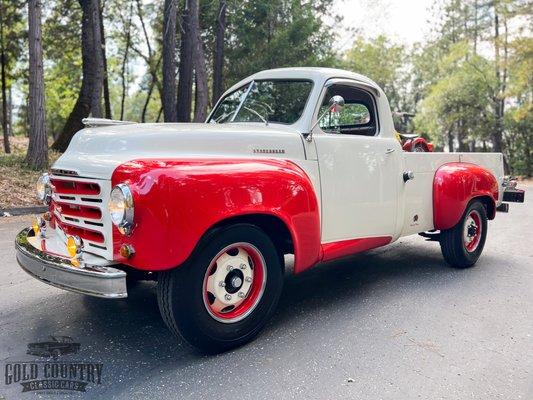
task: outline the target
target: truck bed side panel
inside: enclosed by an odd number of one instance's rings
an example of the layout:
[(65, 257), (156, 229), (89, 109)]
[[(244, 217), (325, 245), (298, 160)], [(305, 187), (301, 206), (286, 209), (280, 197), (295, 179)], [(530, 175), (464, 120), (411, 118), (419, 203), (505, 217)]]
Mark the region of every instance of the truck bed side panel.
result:
[[(400, 220), (404, 223), (398, 227), (399, 237), (434, 229), (433, 200), (433, 184), (435, 173), (440, 166), (454, 162), (461, 162), (470, 163), (481, 166), (493, 173), (500, 186), (503, 178), (503, 165), (501, 153), (427, 153), (403, 152), (404, 161), (403, 171), (413, 171), (415, 178), (404, 184), (403, 189), (403, 208), (400, 201)], [(501, 194), (498, 203), (501, 202)], [(503, 192), (500, 187), (500, 193)]]

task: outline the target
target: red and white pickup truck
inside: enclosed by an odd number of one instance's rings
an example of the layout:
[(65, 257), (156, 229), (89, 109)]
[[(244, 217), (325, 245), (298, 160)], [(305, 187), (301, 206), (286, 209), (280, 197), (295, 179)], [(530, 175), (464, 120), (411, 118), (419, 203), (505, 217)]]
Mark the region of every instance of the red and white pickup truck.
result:
[(504, 177), (502, 154), (404, 152), (396, 137), (387, 97), (376, 84), (364, 76), (341, 70), (313, 68), (291, 68), (263, 71), (241, 81), (226, 92), (203, 124), (136, 124), (103, 120), (89, 120), (89, 127), (77, 133), (64, 154), (38, 182), (38, 196), (51, 208), (16, 238), (17, 257), (22, 268), (37, 279), (66, 290), (108, 298), (127, 297), (127, 279), (146, 273), (158, 280), (157, 293), (161, 315), (172, 332), (182, 335), (189, 343), (207, 352), (223, 351), (249, 341), (259, 333), (275, 309), (283, 286), (284, 254), (294, 254), (294, 273), (298, 274), (320, 263), (386, 245), (403, 236), (430, 231), (440, 242), (444, 259), (455, 268), (467, 268), (477, 261), (483, 249), (487, 233), (487, 221), (495, 218), (497, 210), (507, 211), (507, 201), (523, 201), (525, 193)]

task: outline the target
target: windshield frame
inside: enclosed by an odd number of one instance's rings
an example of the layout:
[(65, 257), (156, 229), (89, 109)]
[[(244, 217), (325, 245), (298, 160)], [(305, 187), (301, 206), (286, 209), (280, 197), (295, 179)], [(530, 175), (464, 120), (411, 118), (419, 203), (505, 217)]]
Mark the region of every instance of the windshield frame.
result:
[(276, 124), (290, 126), (298, 123), (304, 115), (309, 105), (309, 101), (312, 96), (315, 84), (314, 80), (307, 78), (271, 78), (253, 79), (254, 78), (231, 91), (226, 93), (219, 99), (206, 120), (206, 123), (212, 123), (219, 124), (218, 122), (214, 122), (212, 117), (219, 106), (225, 99), (236, 92), (245, 88), (248, 88), (243, 99), (239, 104), (236, 111), (231, 120), (221, 124), (229, 124), (233, 123), (238, 124), (264, 124), (261, 122), (247, 122), (233, 121), (244, 103), (254, 83), (267, 81), (270, 82), (306, 82), (311, 84), (307, 98), (301, 113), (298, 118), (298, 119), (291, 123), (276, 121), (272, 121), (268, 120), (267, 126), (271, 124)]

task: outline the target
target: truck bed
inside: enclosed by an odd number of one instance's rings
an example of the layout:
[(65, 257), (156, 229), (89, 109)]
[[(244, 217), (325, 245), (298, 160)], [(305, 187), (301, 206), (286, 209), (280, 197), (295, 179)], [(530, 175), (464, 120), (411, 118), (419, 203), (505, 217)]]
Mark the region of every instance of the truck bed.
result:
[[(503, 162), (503, 157), (501, 153), (444, 153), (422, 152), (403, 152), (403, 171), (412, 171), (415, 178), (405, 184), (403, 190), (403, 201), (404, 207), (400, 206), (398, 222), (403, 227), (400, 236), (404, 236), (433, 229), (433, 203), (427, 199), (433, 199), (433, 182), (435, 173), (439, 167), (445, 164), (455, 162), (462, 162), (475, 164), (484, 167), (493, 173), (500, 186), (498, 205), (501, 203), (503, 190), (501, 186), (504, 177)], [(416, 214), (416, 221), (413, 220)]]

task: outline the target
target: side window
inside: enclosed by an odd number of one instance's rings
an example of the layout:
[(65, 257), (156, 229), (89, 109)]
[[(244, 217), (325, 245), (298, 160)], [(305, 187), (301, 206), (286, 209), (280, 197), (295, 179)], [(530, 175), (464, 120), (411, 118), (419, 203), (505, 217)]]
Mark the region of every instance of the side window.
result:
[(328, 110), (330, 98), (336, 95), (342, 96), (345, 101), (345, 105), (340, 112), (329, 111), (319, 123), (320, 128), (324, 131), (330, 133), (374, 136), (377, 131), (376, 114), (373, 100), (370, 94), (363, 90), (351, 86), (341, 85), (332, 85), (327, 91), (319, 110), (319, 117)]

